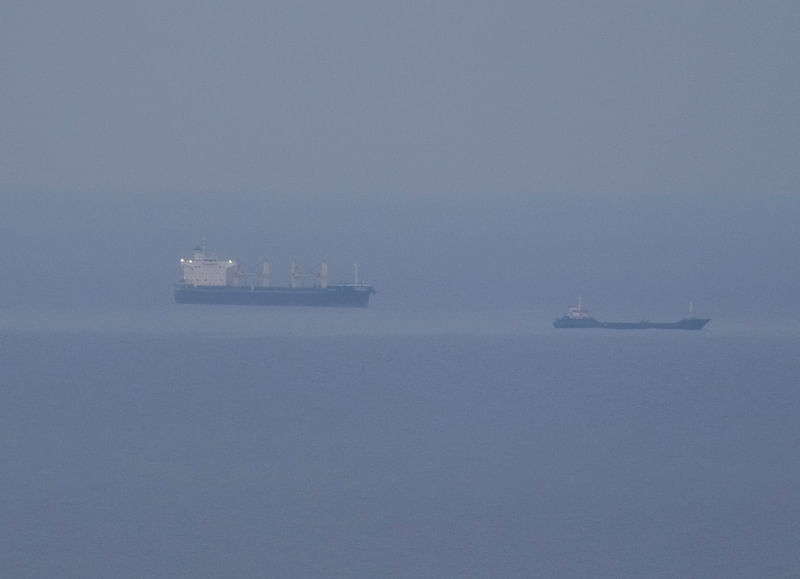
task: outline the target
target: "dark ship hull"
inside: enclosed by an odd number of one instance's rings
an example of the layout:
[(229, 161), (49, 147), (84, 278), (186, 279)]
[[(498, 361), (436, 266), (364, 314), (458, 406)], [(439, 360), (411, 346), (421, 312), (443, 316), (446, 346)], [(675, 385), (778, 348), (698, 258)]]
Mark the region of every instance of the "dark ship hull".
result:
[(324, 307), (367, 307), (370, 295), (376, 291), (370, 285), (336, 285), (323, 288), (260, 287), (216, 286), (198, 286), (177, 284), (174, 291), (175, 301), (182, 304), (250, 305)]
[(628, 330), (647, 329), (697, 330), (702, 329), (710, 320), (710, 318), (685, 318), (675, 322), (650, 322), (645, 320), (638, 322), (602, 322), (592, 318), (572, 318), (564, 316), (555, 320), (553, 324), (555, 328), (598, 328)]

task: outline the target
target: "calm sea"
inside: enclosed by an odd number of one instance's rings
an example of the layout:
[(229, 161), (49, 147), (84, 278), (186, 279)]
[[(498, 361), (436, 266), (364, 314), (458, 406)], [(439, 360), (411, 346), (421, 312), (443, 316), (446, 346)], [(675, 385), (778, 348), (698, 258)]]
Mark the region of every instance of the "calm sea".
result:
[(522, 311), (461, 313), (213, 308), (187, 306), (160, 311), (0, 312), (0, 577), (285, 577), (289, 578), (596, 577), (792, 577), (800, 575), (800, 329), (728, 326), (715, 320), (702, 332), (554, 330), (549, 318)]

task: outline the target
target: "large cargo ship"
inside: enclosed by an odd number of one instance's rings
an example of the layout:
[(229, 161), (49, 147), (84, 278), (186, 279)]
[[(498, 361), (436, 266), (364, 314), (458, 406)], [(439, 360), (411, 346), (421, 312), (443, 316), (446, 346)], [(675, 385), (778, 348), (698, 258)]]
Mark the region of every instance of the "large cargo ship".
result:
[(174, 288), (175, 302), (183, 304), (273, 305), (283, 306), (367, 307), (370, 297), (375, 291), (372, 286), (359, 282), (356, 264), (353, 284), (328, 284), (328, 264), (323, 261), (316, 272), (308, 273), (295, 263), (290, 266), (290, 286), (270, 286), (270, 263), (265, 261), (259, 274), (251, 273), (235, 259), (219, 259), (212, 253), (207, 252), (204, 244), (195, 248), (192, 257), (180, 258), (181, 278)]
[(570, 307), (567, 314), (555, 320), (553, 324), (555, 328), (594, 328), (617, 329), (667, 329), (700, 330), (709, 322), (711, 318), (698, 318), (693, 316), (693, 304), (690, 303), (689, 317), (673, 322), (652, 322), (645, 320), (634, 322), (607, 322), (599, 321), (589, 315), (588, 311), (582, 304), (579, 297), (577, 306)]

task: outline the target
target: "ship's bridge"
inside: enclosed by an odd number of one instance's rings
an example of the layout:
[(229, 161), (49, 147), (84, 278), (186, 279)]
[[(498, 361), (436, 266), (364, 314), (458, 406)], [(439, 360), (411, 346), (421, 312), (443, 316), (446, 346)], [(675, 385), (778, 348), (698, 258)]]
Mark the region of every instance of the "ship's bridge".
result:
[(203, 248), (195, 248), (193, 258), (181, 258), (180, 263), (182, 270), (182, 283), (195, 286), (231, 286), (240, 285), (242, 267), (234, 260), (218, 259), (215, 255), (206, 253)]

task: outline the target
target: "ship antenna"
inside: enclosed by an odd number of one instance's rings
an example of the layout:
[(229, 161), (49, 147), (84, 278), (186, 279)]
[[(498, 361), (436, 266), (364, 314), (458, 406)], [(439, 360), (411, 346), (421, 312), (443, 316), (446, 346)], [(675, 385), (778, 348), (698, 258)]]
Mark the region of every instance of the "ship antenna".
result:
[(690, 301), (689, 304), (689, 317), (692, 318), (693, 316), (693, 301)]
[(358, 263), (356, 262), (352, 265), (354, 265), (354, 285), (358, 285)]

